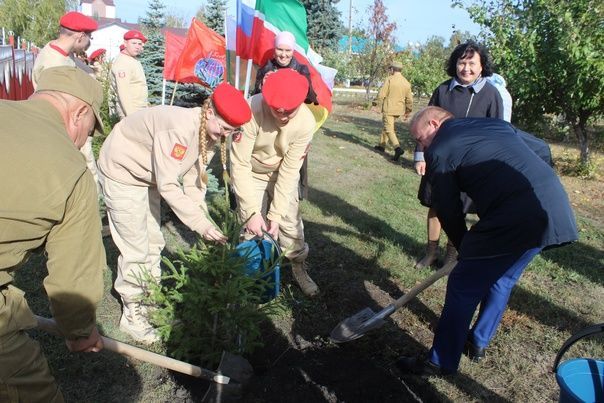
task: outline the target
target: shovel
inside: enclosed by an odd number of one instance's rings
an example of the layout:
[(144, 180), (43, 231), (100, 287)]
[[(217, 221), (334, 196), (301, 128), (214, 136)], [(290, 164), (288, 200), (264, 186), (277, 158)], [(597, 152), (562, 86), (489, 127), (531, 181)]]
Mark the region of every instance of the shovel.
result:
[[(191, 364), (158, 354), (121, 342), (105, 336), (101, 336), (105, 349), (155, 365), (181, 373), (213, 382), (222, 385), (231, 385), (241, 383), (248, 379), (253, 371), (251, 365), (244, 358), (225, 352), (224, 351), (217, 372), (195, 366)], [(51, 334), (60, 335), (56, 322), (52, 319), (42, 317), (35, 315), (36, 319), (38, 323), (37, 327)], [(232, 378), (221, 373), (224, 372), (231, 374)]]
[(332, 331), (330, 335), (331, 340), (337, 343), (342, 343), (354, 340), (359, 338), (369, 331), (379, 328), (385, 323), (385, 319), (439, 279), (449, 274), (455, 266), (455, 263), (450, 263), (440, 269), (427, 278), (422, 282), (411, 289), (405, 294), (394, 302), (377, 313), (368, 307), (345, 319), (338, 324)]

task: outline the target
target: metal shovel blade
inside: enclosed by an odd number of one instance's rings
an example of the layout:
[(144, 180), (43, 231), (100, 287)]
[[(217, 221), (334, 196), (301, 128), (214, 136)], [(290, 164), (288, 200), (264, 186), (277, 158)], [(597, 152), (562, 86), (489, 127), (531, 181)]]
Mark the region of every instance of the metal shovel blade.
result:
[(218, 383), (212, 383), (209, 387), (201, 401), (204, 403), (219, 403), (240, 401), (243, 395), (243, 388), (249, 381), (253, 374), (253, 369), (249, 362), (243, 357), (223, 351), (221, 359), (217, 371), (220, 374), (228, 374), (230, 381), (228, 384)]
[(331, 340), (337, 343), (341, 343), (351, 341), (359, 338), (369, 331), (379, 328), (385, 324), (384, 318), (394, 311), (392, 305), (389, 306), (376, 313), (370, 308), (366, 308), (345, 319), (336, 326), (332, 331), (330, 335)]
[(340, 322), (331, 332), (330, 337), (335, 343), (341, 343), (351, 341), (359, 338), (369, 331), (381, 327), (385, 323), (384, 319), (413, 299), (422, 291), (431, 285), (439, 279), (447, 275), (454, 269), (456, 262), (452, 262), (444, 266), (417, 285), (411, 289), (405, 294), (394, 302), (377, 313), (369, 308), (366, 308)]

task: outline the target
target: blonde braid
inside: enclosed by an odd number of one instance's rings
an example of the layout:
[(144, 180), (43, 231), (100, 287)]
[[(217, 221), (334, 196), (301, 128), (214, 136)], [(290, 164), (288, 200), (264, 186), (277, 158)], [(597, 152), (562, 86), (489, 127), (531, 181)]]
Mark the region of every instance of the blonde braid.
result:
[(211, 98), (209, 97), (204, 100), (204, 101), (201, 107), (201, 112), (199, 132), (199, 150), (203, 165), (207, 166), (208, 162), (207, 157), (207, 144), (206, 129), (207, 119), (206, 112), (211, 105)]
[(230, 183), (230, 177), (227, 168), (227, 138), (225, 137), (221, 137), (220, 156), (223, 172), (223, 180), (226, 186)]

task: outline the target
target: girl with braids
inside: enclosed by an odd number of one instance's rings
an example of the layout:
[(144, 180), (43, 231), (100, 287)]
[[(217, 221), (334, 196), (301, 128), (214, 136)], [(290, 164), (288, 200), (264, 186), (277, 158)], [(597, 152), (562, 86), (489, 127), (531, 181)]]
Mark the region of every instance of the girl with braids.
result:
[(205, 198), (207, 179), (206, 167), (214, 155), (215, 145), (220, 141), (222, 166), (226, 168), (226, 138), (237, 131), (240, 126), (251, 119), (251, 110), (240, 92), (226, 82), (218, 85), (212, 95), (199, 107), (189, 109), (173, 106), (158, 106), (144, 109), (126, 117), (116, 125), (103, 144), (98, 161), (101, 185), (103, 190), (112, 238), (120, 252), (114, 289), (121, 295), (123, 310), (119, 328), (140, 342), (149, 343), (158, 340), (157, 334), (146, 318), (146, 309), (138, 302), (142, 289), (139, 280), (144, 269), (159, 281), (161, 253), (165, 244), (160, 228), (160, 198), (164, 199), (183, 223), (208, 241), (224, 243), (227, 239), (208, 219)]

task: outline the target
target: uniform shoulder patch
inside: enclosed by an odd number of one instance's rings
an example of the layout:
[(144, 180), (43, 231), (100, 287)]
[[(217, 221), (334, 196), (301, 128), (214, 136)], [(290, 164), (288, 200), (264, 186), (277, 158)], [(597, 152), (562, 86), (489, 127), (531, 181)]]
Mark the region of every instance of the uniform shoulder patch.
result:
[(125, 78), (126, 76), (126, 72), (127, 71), (122, 70), (118, 71), (118, 77), (121, 78)]
[(177, 143), (175, 143), (171, 153), (171, 157), (179, 161), (183, 159), (186, 153), (187, 147)]

